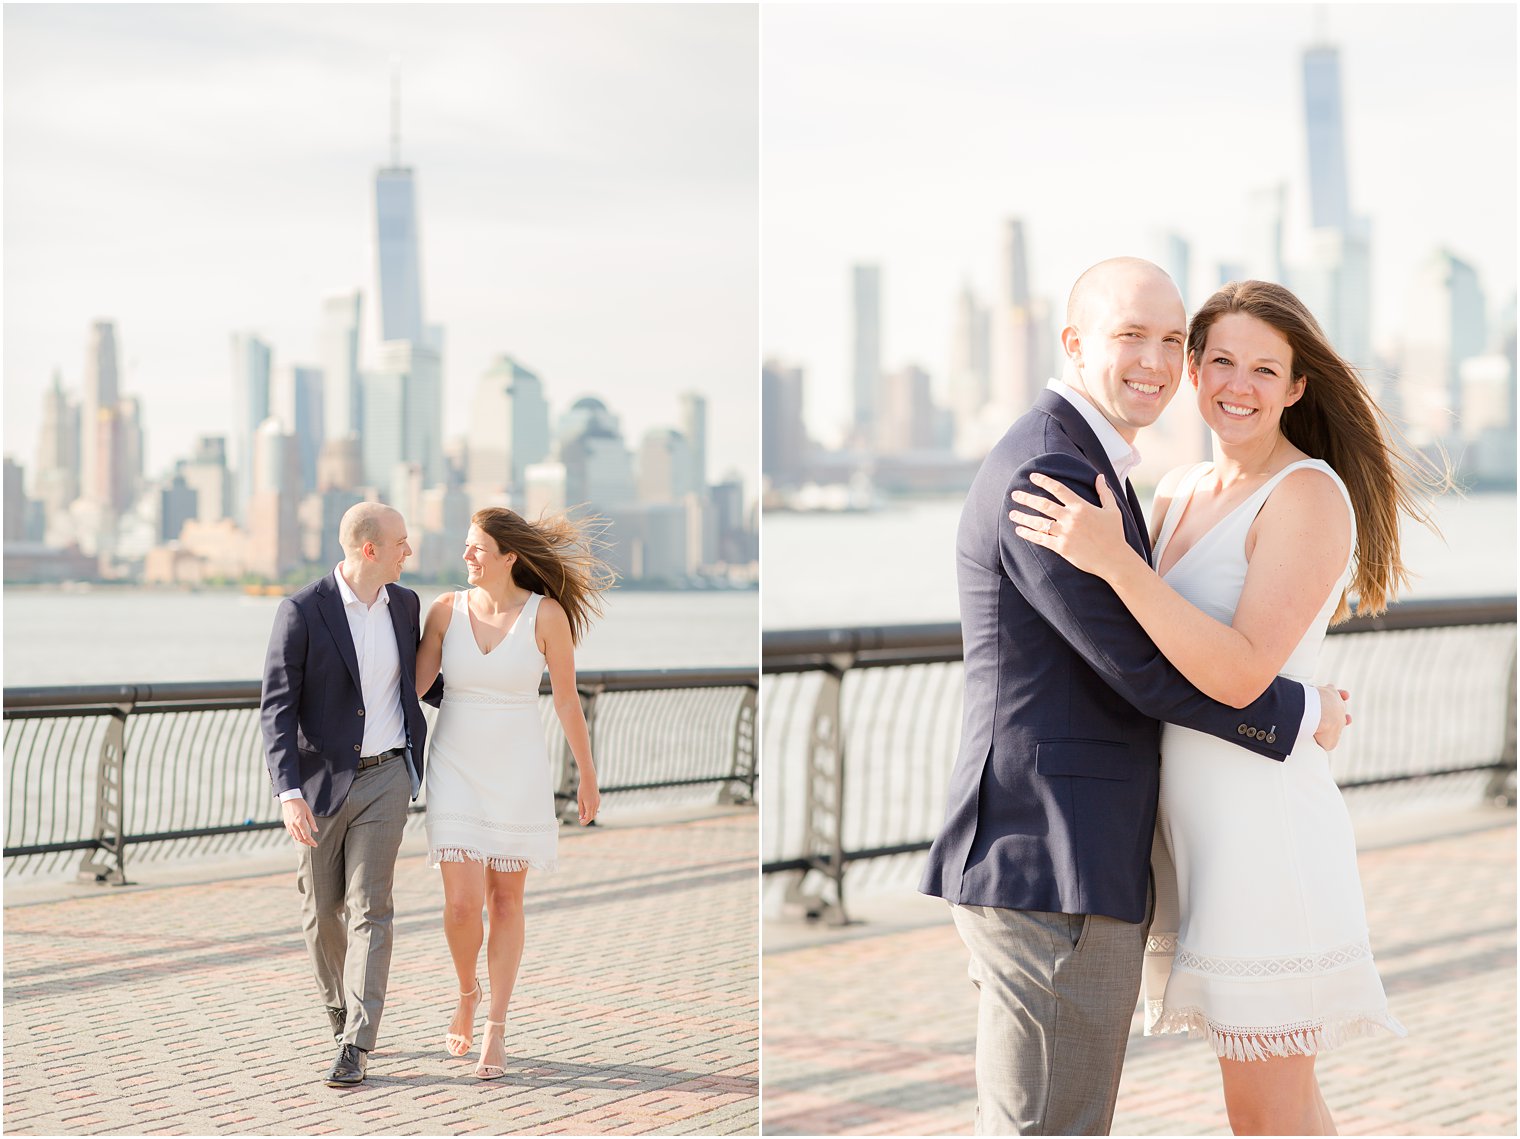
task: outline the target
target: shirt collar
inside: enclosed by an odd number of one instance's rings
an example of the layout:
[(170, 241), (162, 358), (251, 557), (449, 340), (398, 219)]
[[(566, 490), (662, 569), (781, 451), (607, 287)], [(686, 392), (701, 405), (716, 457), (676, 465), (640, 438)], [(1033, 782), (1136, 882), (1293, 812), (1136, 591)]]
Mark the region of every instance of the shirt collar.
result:
[(1129, 474), (1141, 461), (1141, 454), (1134, 445), (1126, 442), (1114, 426), (1096, 407), (1085, 394), (1058, 379), (1050, 379), (1048, 389), (1062, 396), (1079, 412), (1094, 432), (1108, 457), (1121, 484), (1128, 478)]
[[(334, 573), (340, 597), (345, 607), (352, 604), (363, 604), (352, 589), (344, 576), (342, 569), (343, 563), (339, 563), (335, 568)], [(389, 604), (389, 597), (388, 590), (383, 586), (379, 589), (378, 600), (387, 605)]]

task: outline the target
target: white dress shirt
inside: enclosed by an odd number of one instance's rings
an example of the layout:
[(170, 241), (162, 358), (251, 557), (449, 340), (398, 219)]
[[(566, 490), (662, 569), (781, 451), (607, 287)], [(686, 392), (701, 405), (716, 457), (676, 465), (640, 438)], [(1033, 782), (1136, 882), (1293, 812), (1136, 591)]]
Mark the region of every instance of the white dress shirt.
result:
[[(407, 738), (400, 689), (400, 662), (394, 627), (390, 619), (388, 590), (382, 586), (374, 603), (366, 606), (357, 596), (344, 577), (341, 562), (334, 573), (358, 662), (364, 725), (360, 756), (372, 756), (406, 744)], [(297, 788), (281, 793), (280, 801), (305, 797)]]
[[(1135, 446), (1124, 439), (1117, 429), (1098, 409), (1085, 394), (1057, 379), (1051, 379), (1046, 388), (1059, 394), (1079, 412), (1097, 437), (1112, 465), (1121, 485), (1111, 488), (1116, 498), (1122, 498), (1125, 494), (1124, 483), (1128, 480), (1129, 474), (1140, 463), (1140, 454)], [(1321, 713), (1321, 699), (1317, 688), (1309, 684), (1302, 684), (1305, 691), (1305, 706), (1295, 750), (1312, 743)], [(1146, 521), (1143, 517), (1137, 520), (1142, 527), (1146, 527)]]

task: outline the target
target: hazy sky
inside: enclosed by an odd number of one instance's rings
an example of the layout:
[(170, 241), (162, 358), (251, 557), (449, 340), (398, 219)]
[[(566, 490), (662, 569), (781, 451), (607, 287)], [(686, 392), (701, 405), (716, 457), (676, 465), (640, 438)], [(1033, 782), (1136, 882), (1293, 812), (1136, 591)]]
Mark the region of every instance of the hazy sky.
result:
[(229, 333), (256, 329), (273, 343), (276, 363), (316, 363), (323, 294), (361, 286), (374, 312), (373, 172), (388, 161), (391, 59), (401, 58), (402, 160), (417, 170), (425, 319), (445, 325), (445, 436), (463, 433), (477, 379), (499, 353), (511, 353), (544, 379), (555, 417), (582, 393), (598, 392), (620, 416), (631, 447), (648, 427), (678, 422), (677, 393), (693, 388), (709, 395), (709, 474), (738, 469), (753, 491), (757, 472), (757, 15), (752, 6), (429, 6), (6, 6), (4, 13), (5, 452), (33, 467), (42, 393), (55, 367), (78, 390), (90, 321), (114, 318), (124, 367), (122, 389), (145, 404), (150, 476), (187, 452), (195, 435), (229, 429)]
[(828, 433), (849, 417), (850, 265), (857, 260), (882, 264), (885, 367), (918, 361), (943, 382), (955, 295), (964, 279), (990, 300), (1002, 218), (1024, 218), (1033, 289), (1061, 308), (1072, 280), (1087, 264), (1123, 252), (1156, 257), (1155, 232), (1176, 229), (1192, 243), (1191, 303), (1198, 304), (1216, 284), (1216, 265), (1243, 255), (1247, 192), (1282, 180), (1289, 184), (1289, 256), (1303, 236), (1307, 189), (1300, 53), (1316, 36), (1316, 8), (1340, 53), (1352, 207), (1372, 219), (1374, 343), (1398, 332), (1410, 277), (1420, 260), (1443, 245), (1476, 267), (1492, 308), (1513, 297), (1516, 279), (1516, 17), (1514, 5), (1071, 5), (767, 7), (763, 9), (763, 349), (806, 367), (810, 423)]

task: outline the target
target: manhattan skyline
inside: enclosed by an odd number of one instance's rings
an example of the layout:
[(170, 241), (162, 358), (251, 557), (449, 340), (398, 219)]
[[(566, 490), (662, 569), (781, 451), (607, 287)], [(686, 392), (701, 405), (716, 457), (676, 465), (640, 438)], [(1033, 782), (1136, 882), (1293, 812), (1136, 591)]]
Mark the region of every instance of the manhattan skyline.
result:
[(1305, 49), (1324, 42), (1340, 52), (1350, 206), (1372, 221), (1372, 335), (1374, 349), (1396, 340), (1419, 263), (1443, 246), (1478, 268), (1491, 308), (1513, 298), (1515, 286), (1514, 9), (1479, 5), (1018, 6), (771, 8), (764, 13), (764, 352), (805, 368), (809, 427), (826, 441), (839, 438), (851, 415), (850, 266), (880, 266), (884, 369), (918, 363), (930, 371), (942, 402), (956, 297), (966, 281), (983, 300), (992, 296), (1000, 229), (1006, 218), (1023, 219), (1033, 293), (1061, 312), (1070, 283), (1090, 263), (1122, 252), (1163, 260), (1164, 238), (1176, 233), (1192, 247), (1187, 296), (1194, 307), (1214, 288), (1216, 267), (1247, 253), (1250, 196), (1274, 184), (1286, 185), (1285, 252), (1290, 262), (1303, 255), (1309, 208), (1302, 69)]
[(252, 330), (273, 346), (276, 364), (322, 364), (321, 305), (330, 294), (361, 289), (367, 329), (377, 312), (373, 178), (391, 159), (391, 73), (400, 57), (402, 163), (416, 170), (426, 321), (444, 327), (444, 438), (464, 435), (477, 380), (505, 352), (527, 363), (566, 401), (598, 391), (624, 409), (631, 438), (665, 423), (680, 391), (699, 390), (711, 400), (711, 479), (733, 469), (753, 488), (759, 459), (749, 404), (756, 366), (756, 22), (753, 9), (602, 8), (84, 6), (6, 10), (6, 452), (30, 469), (35, 460), (43, 393), (56, 367), (77, 392), (91, 323), (112, 320), (121, 350), (121, 388), (142, 398), (150, 476), (192, 450), (196, 436), (231, 431), (228, 336)]

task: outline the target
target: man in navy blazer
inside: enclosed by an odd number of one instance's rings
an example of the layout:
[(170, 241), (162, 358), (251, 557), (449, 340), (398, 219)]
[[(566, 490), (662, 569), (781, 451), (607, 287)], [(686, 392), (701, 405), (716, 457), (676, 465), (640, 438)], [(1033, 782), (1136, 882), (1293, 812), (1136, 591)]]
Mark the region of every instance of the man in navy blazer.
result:
[(360, 503), (345, 513), (339, 528), (345, 560), (331, 573), (280, 602), (264, 666), (261, 721), (267, 764), (287, 829), (299, 851), (298, 879), (306, 941), (339, 1053), (325, 1080), (330, 1087), (361, 1083), (378, 1033), (392, 950), (392, 882), (408, 804), (420, 792), (426, 725), (415, 690), (416, 649), (420, 638), (419, 599), (414, 592), (395, 584), (411, 551), (402, 515), (381, 503)]
[(1280, 678), (1246, 709), (1229, 708), (1202, 695), (1166, 661), (1106, 583), (1017, 535), (1008, 515), (1012, 490), (1041, 493), (1029, 476), (1040, 471), (1096, 503), (1095, 479), (1100, 473), (1117, 494), (1131, 546), (1150, 557), (1148, 530), (1127, 473), (1136, 461), (1135, 433), (1155, 420), (1180, 384), (1187, 318), (1176, 285), (1151, 263), (1123, 257), (1084, 272), (1072, 291), (1062, 336), (1065, 370), (991, 450), (974, 481), (959, 523), (956, 557), (966, 670), (962, 737), (950, 784), (945, 827), (931, 849), (921, 891), (947, 899), (971, 958), (970, 974), (979, 991), (976, 1065), (978, 1134), (1106, 1134), (1111, 1123), (1130, 1021), (1137, 1001), (1148, 914), (1148, 869), (1158, 796), (1160, 722), (1176, 723), (1235, 742), (1271, 763), (1289, 755), (1302, 729), (1332, 748), (1344, 722), (1344, 705), (1334, 688), (1314, 689)]

